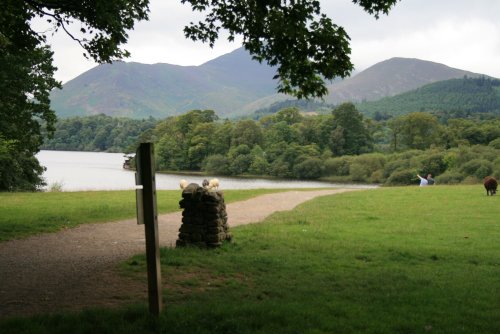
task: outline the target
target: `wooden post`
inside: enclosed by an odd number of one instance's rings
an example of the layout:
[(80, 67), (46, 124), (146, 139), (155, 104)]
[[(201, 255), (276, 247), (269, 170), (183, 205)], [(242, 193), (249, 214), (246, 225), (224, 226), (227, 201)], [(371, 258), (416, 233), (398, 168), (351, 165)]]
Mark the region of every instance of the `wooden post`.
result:
[(159, 315), (162, 309), (161, 271), (160, 266), (159, 238), (158, 231), (157, 206), (156, 195), (154, 153), (154, 148), (152, 143), (141, 143), (136, 155), (137, 179), (137, 184), (143, 186), (142, 190), (138, 191), (137, 203), (138, 223), (144, 223), (145, 227), (146, 254), (147, 260), (148, 293), (149, 307), (150, 314)]

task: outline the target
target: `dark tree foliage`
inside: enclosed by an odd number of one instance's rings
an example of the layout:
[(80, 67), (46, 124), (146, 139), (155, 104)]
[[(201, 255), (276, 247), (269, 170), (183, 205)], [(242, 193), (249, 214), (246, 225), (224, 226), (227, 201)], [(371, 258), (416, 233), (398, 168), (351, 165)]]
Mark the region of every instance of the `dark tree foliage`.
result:
[[(270, 66), (277, 66), (278, 92), (295, 95), (299, 98), (322, 97), (328, 93), (323, 79), (331, 80), (337, 77), (347, 77), (353, 68), (350, 58), (349, 36), (343, 28), (333, 23), (331, 19), (321, 12), (320, 2), (313, 0), (294, 1), (286, 0), (250, 0), (246, 1), (234, 0), (180, 0), (184, 3), (189, 3), (194, 10), (207, 13), (204, 22), (193, 23), (184, 29), (186, 36), (194, 40), (200, 40), (213, 46), (221, 29), (229, 31), (229, 40), (233, 40), (238, 35), (243, 36), (243, 45), (258, 62), (266, 61)], [(398, 0), (353, 0), (353, 2), (360, 5), (364, 10), (378, 18), (379, 13), (387, 13)]]
[[(49, 134), (54, 131), (55, 113), (50, 108), (49, 94), (52, 89), (62, 87), (53, 77), (55, 69), (53, 65), (52, 52), (46, 44), (47, 35), (61, 29), (65, 31), (84, 48), (86, 55), (99, 62), (107, 62), (129, 55), (118, 47), (127, 40), (126, 30), (132, 28), (135, 20), (147, 19), (147, 0), (126, 1), (122, 0), (90, 0), (76, 1), (54, 0), (47, 1), (33, 0), (3, 0), (1, 5), (0, 22), (0, 151), (2, 163), (0, 167), (0, 191), (36, 190), (44, 184), (41, 176), (43, 169), (35, 157), (42, 142), (40, 120), (44, 123)], [(44, 31), (35, 31), (31, 24), (32, 19), (44, 17), (54, 28)], [(74, 20), (81, 26), (79, 36), (72, 35), (68, 29)]]
[(335, 150), (333, 150), (335, 154), (339, 155), (350, 154), (358, 154), (370, 152), (372, 149), (372, 140), (368, 131), (363, 122), (363, 116), (352, 103), (344, 103), (332, 111), (333, 117), (334, 133), (336, 136), (334, 143)]
[(52, 78), (55, 69), (52, 65), (52, 53), (49, 48), (40, 45), (40, 38), (30, 33), (30, 27), (19, 22), (27, 22), (34, 15), (27, 10), (27, 5), (12, 1), (8, 1), (3, 4), (0, 19), (0, 145), (2, 148), (2, 163), (0, 167), (0, 191), (31, 190), (36, 190), (37, 186), (43, 185), (43, 181), (40, 177), (43, 169), (34, 157), (42, 141), (40, 134), (40, 126), (36, 119), (45, 119), (49, 130), (53, 130), (53, 124), (56, 118), (49, 106), (49, 91), (60, 85)]
[(45, 140), (42, 149), (57, 150), (80, 151), (95, 151), (118, 152), (131, 153), (136, 151), (139, 143), (158, 123), (154, 118), (139, 120), (124, 118), (112, 117), (102, 114), (93, 116), (68, 118), (58, 120), (55, 126), (56, 129), (52, 138)]
[(362, 111), (365, 115), (373, 115), (379, 119), (390, 116), (396, 116), (418, 111), (426, 111), (435, 113), (443, 122), (450, 118), (465, 117), (479, 117), (483, 114), (489, 113), (491, 114), (500, 115), (500, 80), (496, 79), (481, 77), (477, 78), (469, 78), (465, 77), (461, 79), (451, 79), (428, 84), (414, 90), (391, 97), (387, 97), (376, 101), (365, 102), (358, 105), (358, 109)]

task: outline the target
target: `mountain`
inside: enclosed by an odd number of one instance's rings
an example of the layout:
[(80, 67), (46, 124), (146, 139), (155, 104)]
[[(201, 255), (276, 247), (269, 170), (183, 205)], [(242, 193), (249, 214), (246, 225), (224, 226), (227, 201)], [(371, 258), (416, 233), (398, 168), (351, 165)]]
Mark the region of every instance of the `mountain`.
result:
[(376, 114), (384, 115), (400, 115), (418, 111), (433, 111), (450, 112), (465, 115), (476, 113), (489, 113), (500, 114), (500, 80), (491, 78), (482, 77), (472, 78), (466, 77), (459, 79), (452, 79), (429, 84), (408, 92), (391, 97), (387, 97), (377, 101), (365, 102), (357, 105), (357, 109), (367, 115), (372, 116)]
[(271, 94), (275, 91), (276, 82), (272, 80), (276, 70), (254, 61), (244, 49), (240, 48), (230, 53), (198, 66), (182, 66), (167, 64), (147, 64), (119, 62), (97, 66), (63, 85), (63, 89), (54, 91), (51, 95), (52, 107), (59, 117), (94, 115), (101, 113), (112, 116), (124, 116), (134, 118), (143, 118), (151, 116), (159, 118), (182, 113), (194, 109), (214, 109), (220, 117), (229, 115), (242, 106), (255, 100)]
[[(456, 78), (461, 78), (465, 76), (472, 77), (477, 77), (482, 75), (471, 72), (449, 67), (440, 63), (410, 58), (402, 58), (396, 57), (378, 63), (360, 72), (353, 76), (341, 81), (336, 81), (328, 86), (329, 93), (324, 99), (325, 104), (332, 104), (336, 105), (345, 102), (351, 102), (374, 101), (384, 97), (393, 96), (422, 86), (431, 83)], [(246, 107), (246, 112), (250, 114), (253, 110), (260, 109), (264, 109), (274, 103), (290, 99), (290, 97), (280, 94), (274, 94), (256, 101)]]
[[(145, 118), (151, 116), (158, 118), (180, 114), (193, 109), (213, 109), (220, 117), (231, 118), (248, 115), (259, 109), (267, 108), (274, 103), (293, 99), (289, 96), (275, 93), (276, 81), (272, 80), (275, 70), (269, 66), (253, 61), (248, 53), (243, 48), (239, 49), (198, 66), (182, 66), (167, 64), (147, 64), (119, 62), (97, 66), (63, 85), (63, 90), (56, 90), (51, 94), (52, 106), (59, 117), (94, 115), (101, 113), (112, 116), (124, 116), (134, 118)], [(432, 62), (415, 59), (401, 58), (393, 58), (376, 64), (346, 80), (333, 82), (329, 87), (329, 94), (325, 99), (325, 104), (337, 104), (347, 101), (359, 102), (375, 100), (411, 90), (432, 82), (467, 76), (476, 77), (480, 75)]]
[(374, 65), (354, 76), (344, 81), (332, 84), (329, 88), (329, 94), (325, 100), (328, 103), (336, 104), (348, 101), (354, 102), (369, 101), (373, 101), (388, 96), (392, 96), (415, 89), (429, 83), (467, 76), (472, 77), (480, 76), (480, 74), (453, 68), (447, 66), (439, 63), (409, 58), (391, 58)]

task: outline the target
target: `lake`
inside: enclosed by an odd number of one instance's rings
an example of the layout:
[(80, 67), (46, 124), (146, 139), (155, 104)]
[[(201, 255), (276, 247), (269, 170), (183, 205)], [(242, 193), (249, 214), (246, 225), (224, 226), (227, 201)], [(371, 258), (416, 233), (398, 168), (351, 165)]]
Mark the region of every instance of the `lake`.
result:
[[(119, 153), (57, 151), (49, 151), (43, 150), (36, 155), (42, 165), (47, 168), (43, 176), (48, 186), (61, 183), (63, 191), (103, 190), (118, 190), (135, 189), (135, 172), (123, 169), (124, 154)], [(322, 188), (340, 186), (336, 184), (324, 182), (310, 181), (254, 179), (245, 179), (215, 176), (194, 176), (156, 173), (156, 189), (161, 190), (174, 190), (179, 189), (179, 183), (181, 179), (200, 184), (204, 178), (208, 179), (216, 177), (220, 180), (220, 189), (247, 189), (270, 188)], [(355, 185), (342, 185), (343, 187), (370, 188), (375, 186)]]

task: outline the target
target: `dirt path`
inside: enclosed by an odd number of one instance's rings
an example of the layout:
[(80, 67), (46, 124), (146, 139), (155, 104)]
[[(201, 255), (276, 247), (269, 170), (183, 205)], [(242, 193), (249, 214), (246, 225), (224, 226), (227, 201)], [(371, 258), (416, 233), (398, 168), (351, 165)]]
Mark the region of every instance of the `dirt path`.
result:
[[(147, 295), (147, 283), (119, 276), (116, 272), (116, 264), (135, 254), (145, 252), (144, 227), (136, 224), (136, 219), (98, 224), (88, 224), (56, 233), (44, 234), (21, 240), (16, 240), (0, 243), (0, 317), (72, 310), (95, 306), (113, 306), (145, 299)], [(356, 190), (357, 189), (328, 189), (313, 191), (291, 191), (264, 195), (244, 201), (227, 204), (228, 222), (230, 227), (261, 221), (274, 212), (290, 210), (299, 204), (319, 196), (327, 195)], [(181, 211), (169, 214), (161, 215), (159, 219), (160, 242), (162, 246), (174, 246), (181, 220)]]

